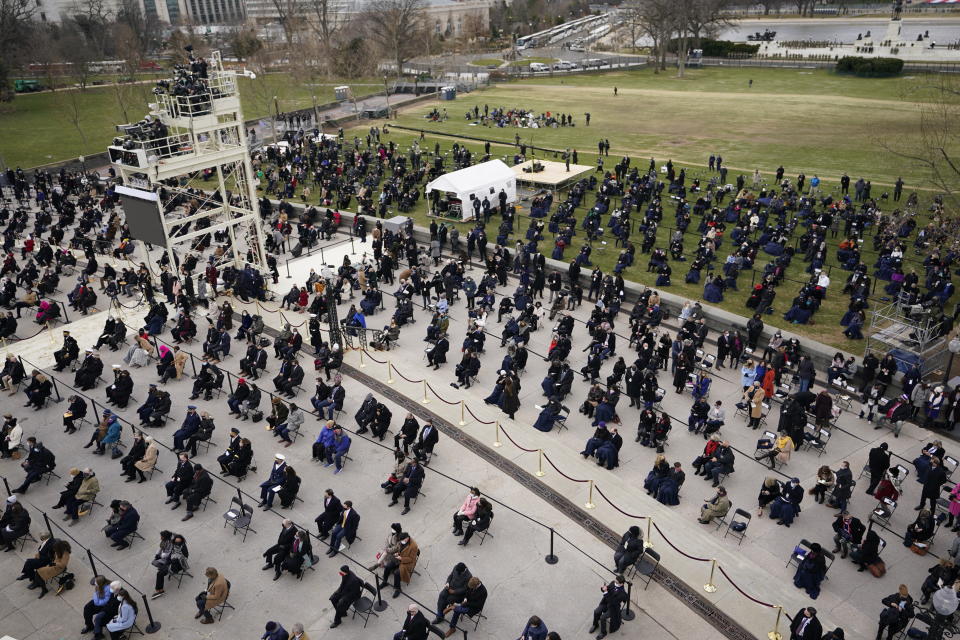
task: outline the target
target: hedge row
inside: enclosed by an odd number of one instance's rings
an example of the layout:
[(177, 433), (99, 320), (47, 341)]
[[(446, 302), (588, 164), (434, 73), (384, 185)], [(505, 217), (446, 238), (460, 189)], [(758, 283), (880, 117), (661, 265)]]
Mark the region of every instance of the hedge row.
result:
[(836, 71), (842, 73), (851, 73), (858, 76), (872, 77), (883, 76), (892, 76), (900, 74), (903, 70), (904, 62), (902, 59), (894, 58), (868, 58), (851, 56), (847, 56), (839, 59), (836, 64)]

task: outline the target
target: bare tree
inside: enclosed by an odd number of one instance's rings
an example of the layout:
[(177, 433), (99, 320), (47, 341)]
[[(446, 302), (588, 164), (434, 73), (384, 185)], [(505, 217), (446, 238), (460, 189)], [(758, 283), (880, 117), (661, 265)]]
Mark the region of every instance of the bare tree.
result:
[(764, 15), (769, 15), (773, 10), (777, 10), (779, 13), (779, 9), (785, 4), (785, 0), (759, 0), (759, 4), (764, 7)]
[(644, 26), (643, 13), (645, 8), (640, 0), (631, 0), (620, 6), (620, 14), (623, 19), (623, 24), (627, 30), (630, 40), (628, 49), (632, 50), (636, 48), (638, 40), (645, 31)]
[(84, 128), (85, 123), (84, 118), (86, 111), (84, 104), (84, 99), (86, 94), (78, 90), (68, 88), (54, 92), (60, 112), (65, 121), (73, 127), (78, 133), (81, 139), (81, 153), (86, 152), (88, 141)]
[(703, 37), (710, 31), (714, 30), (718, 27), (732, 24), (733, 20), (727, 12), (734, 4), (734, 0), (699, 0), (693, 3), (687, 17), (687, 23), (690, 34), (693, 39), (693, 48), (699, 48)]
[(85, 90), (92, 74), (91, 63), (97, 59), (97, 51), (77, 29), (69, 31), (59, 39), (59, 51), (61, 59), (70, 63), (69, 75), (75, 83), (79, 85), (81, 91)]
[(342, 28), (343, 18), (340, 14), (340, 8), (337, 0), (306, 0), (309, 4), (313, 17), (311, 24), (320, 44), (320, 50), (329, 70), (332, 65), (337, 40)]
[(241, 28), (233, 31), (227, 39), (227, 44), (234, 55), (242, 62), (257, 53), (263, 49), (263, 43), (259, 38), (254, 30), (250, 28)]
[(288, 46), (292, 46), (294, 42), (299, 22), (302, 16), (304, 8), (303, 0), (272, 0), (272, 3), (277, 13), (279, 21), (284, 32), (285, 41)]
[(15, 95), (8, 85), (8, 75), (12, 66), (17, 58), (25, 51), (24, 44), (29, 38), (32, 20), (35, 13), (36, 2), (30, 0), (0, 0), (0, 101), (11, 101)]
[(391, 57), (395, 64), (398, 77), (403, 74), (403, 64), (417, 51), (419, 34), (423, 20), (422, 12), (423, 0), (373, 0), (364, 15), (367, 23), (369, 37), (380, 45), (385, 55)]
[(676, 9), (674, 0), (639, 0), (635, 15), (641, 30), (653, 43), (653, 47), (655, 63), (655, 72), (666, 69), (666, 55), (669, 44), (674, 32), (676, 21)]
[[(110, 25), (114, 19), (114, 13), (105, 0), (77, 0), (71, 7), (71, 18), (85, 39), (93, 49), (96, 59), (102, 59), (108, 52), (112, 52), (112, 43), (109, 38), (110, 32)], [(110, 41), (111, 47), (107, 47)]]
[(919, 114), (919, 124), (913, 136), (900, 136), (879, 142), (883, 149), (922, 169), (926, 175), (924, 186), (934, 189), (943, 195), (943, 221), (950, 224), (954, 236), (960, 238), (960, 225), (956, 217), (960, 211), (960, 130), (956, 125), (960, 115), (960, 80), (940, 74), (932, 77), (931, 84), (916, 86), (904, 95), (905, 99), (916, 103)]

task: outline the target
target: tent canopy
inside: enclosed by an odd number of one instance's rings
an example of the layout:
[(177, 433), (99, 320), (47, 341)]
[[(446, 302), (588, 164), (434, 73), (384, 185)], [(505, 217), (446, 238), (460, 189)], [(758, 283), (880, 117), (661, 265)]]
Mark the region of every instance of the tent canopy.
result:
[(465, 219), (474, 215), (471, 201), (474, 197), (481, 202), (485, 196), (495, 208), (499, 203), (499, 193), (501, 189), (507, 194), (507, 202), (511, 203), (517, 201), (515, 173), (502, 160), (493, 160), (445, 174), (428, 183), (426, 187), (426, 193), (436, 190), (454, 194), (461, 200), (463, 213)]

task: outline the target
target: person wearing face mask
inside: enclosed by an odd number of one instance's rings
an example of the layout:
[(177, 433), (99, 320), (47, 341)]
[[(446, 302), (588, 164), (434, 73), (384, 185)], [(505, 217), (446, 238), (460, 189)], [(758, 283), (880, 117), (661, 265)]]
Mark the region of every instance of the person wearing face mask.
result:
[(392, 573), (394, 587), (393, 598), (397, 598), (401, 593), (401, 581), (406, 584), (410, 583), (417, 563), (420, 551), (417, 544), (408, 533), (404, 532), (399, 535), (400, 550), (394, 555), (398, 563), (385, 566), (383, 580), (380, 586), (382, 590), (389, 586), (389, 579)]
[(331, 629), (338, 627), (341, 623), (342, 619), (348, 612), (351, 606), (361, 597), (364, 586), (363, 580), (353, 573), (347, 565), (342, 565), (339, 570), (339, 574), (341, 581), (337, 590), (330, 596), (329, 600), (333, 604), (335, 611), (334, 619), (330, 626)]
[(804, 494), (802, 487), (800, 487), (798, 478), (792, 478), (789, 482), (782, 485), (780, 494), (770, 507), (770, 518), (778, 518), (777, 524), (789, 527), (792, 523), (794, 518), (800, 511), (800, 503)]
[(463, 523), (472, 519), (477, 509), (477, 504), (480, 499), (480, 490), (475, 487), (471, 487), (469, 492), (463, 503), (453, 517), (453, 535), (458, 536), (463, 536)]

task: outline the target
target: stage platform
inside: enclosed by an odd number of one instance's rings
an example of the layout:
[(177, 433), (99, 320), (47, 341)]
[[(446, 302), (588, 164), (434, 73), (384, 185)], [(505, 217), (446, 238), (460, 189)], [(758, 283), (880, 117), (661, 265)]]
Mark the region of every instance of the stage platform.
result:
[[(512, 167), (518, 184), (527, 184), (542, 188), (559, 190), (595, 168), (591, 166), (576, 164), (571, 164), (568, 172), (564, 162), (541, 160), (530, 160)], [(532, 166), (535, 161), (544, 166), (543, 170), (535, 173), (523, 171)]]

